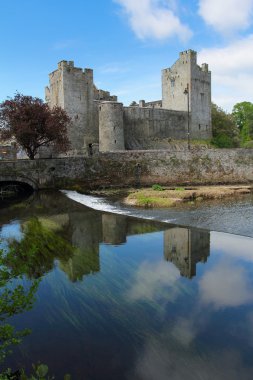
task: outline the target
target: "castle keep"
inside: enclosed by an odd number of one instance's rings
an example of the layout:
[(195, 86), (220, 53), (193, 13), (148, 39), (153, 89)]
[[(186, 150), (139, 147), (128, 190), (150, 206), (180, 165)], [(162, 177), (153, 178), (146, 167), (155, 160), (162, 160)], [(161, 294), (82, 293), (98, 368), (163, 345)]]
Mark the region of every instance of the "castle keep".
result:
[(71, 147), (70, 155), (91, 155), (97, 152), (110, 152), (122, 150), (152, 149), (154, 141), (163, 144), (170, 139), (187, 139), (188, 124), (188, 108), (189, 113), (190, 139), (207, 139), (211, 137), (211, 74), (208, 70), (208, 64), (197, 65), (197, 53), (191, 50), (180, 53), (179, 58), (172, 67), (162, 71), (162, 100), (147, 103), (142, 99), (137, 106), (124, 107), (122, 103), (117, 102), (117, 96), (112, 96), (109, 92), (97, 89), (93, 81), (93, 70), (76, 68), (73, 61), (62, 61), (58, 64), (58, 68), (49, 75), (49, 87), (46, 87), (46, 100), (50, 106), (61, 106), (71, 118), (71, 124), (68, 131)]

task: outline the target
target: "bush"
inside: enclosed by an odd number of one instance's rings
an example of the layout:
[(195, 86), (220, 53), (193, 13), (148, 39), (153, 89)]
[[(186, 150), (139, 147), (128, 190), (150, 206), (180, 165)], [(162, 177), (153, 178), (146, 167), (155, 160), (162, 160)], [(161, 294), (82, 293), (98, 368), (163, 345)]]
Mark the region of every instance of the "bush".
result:
[(162, 186), (158, 184), (154, 184), (152, 187), (152, 190), (159, 191), (163, 191), (164, 190)]
[(240, 146), (240, 139), (239, 130), (232, 115), (227, 113), (215, 104), (212, 104), (212, 118), (213, 138), (211, 142), (215, 146), (219, 148), (232, 148)]
[(230, 148), (239, 147), (240, 143), (240, 142), (239, 138), (231, 137), (227, 135), (223, 134), (219, 134), (221, 135), (218, 135), (212, 139), (212, 143), (215, 147), (222, 148)]
[(253, 140), (252, 140), (245, 142), (243, 145), (244, 148), (253, 148)]

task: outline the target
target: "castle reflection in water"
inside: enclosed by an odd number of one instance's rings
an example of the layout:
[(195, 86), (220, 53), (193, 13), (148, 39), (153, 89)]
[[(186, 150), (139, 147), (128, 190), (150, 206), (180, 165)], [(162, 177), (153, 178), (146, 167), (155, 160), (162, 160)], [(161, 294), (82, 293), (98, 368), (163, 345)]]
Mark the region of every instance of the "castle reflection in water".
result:
[(60, 267), (67, 275), (70, 280), (74, 282), (82, 280), (85, 275), (92, 274), (100, 271), (100, 243), (116, 246), (126, 243), (127, 237), (140, 234), (158, 231), (163, 231), (164, 248), (163, 256), (165, 260), (173, 263), (179, 270), (181, 275), (188, 278), (193, 278), (196, 274), (196, 266), (198, 262), (206, 262), (210, 252), (210, 233), (204, 230), (170, 226), (168, 227), (164, 224), (126, 217), (121, 215), (109, 214), (102, 214), (91, 210), (85, 214), (77, 212), (71, 212), (62, 218), (64, 229), (72, 245), (76, 247), (75, 254), (65, 262), (60, 262)]

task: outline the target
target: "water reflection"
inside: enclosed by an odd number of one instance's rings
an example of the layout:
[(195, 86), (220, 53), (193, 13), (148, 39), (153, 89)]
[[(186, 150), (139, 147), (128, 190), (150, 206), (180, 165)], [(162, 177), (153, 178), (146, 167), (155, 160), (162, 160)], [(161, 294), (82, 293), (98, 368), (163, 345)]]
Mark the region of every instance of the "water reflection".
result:
[(96, 273), (100, 271), (99, 248), (99, 244), (102, 239), (102, 229), (101, 216), (91, 211), (87, 213), (84, 218), (82, 214), (76, 212), (70, 213), (68, 219), (69, 221), (66, 233), (71, 243), (75, 248), (74, 255), (64, 262), (65, 261), (60, 260), (60, 267), (68, 276), (69, 280), (74, 282), (82, 280), (83, 276)]
[(196, 274), (196, 265), (199, 261), (205, 263), (210, 253), (210, 233), (206, 231), (197, 229), (183, 228), (179, 227), (175, 227), (168, 230), (164, 232), (164, 256), (166, 260), (171, 262), (180, 270), (180, 274), (185, 277), (190, 278), (194, 277)]
[[(60, 260), (60, 267), (68, 276), (71, 281), (81, 281), (84, 275), (94, 274), (100, 271), (100, 264), (99, 251), (101, 243), (117, 246), (126, 243), (128, 236), (142, 234), (146, 232), (151, 232), (158, 231), (165, 228), (165, 225), (151, 223), (136, 219), (132, 219), (122, 215), (93, 213), (95, 211), (90, 211), (84, 215), (76, 212), (68, 214), (68, 218), (64, 217), (68, 223), (67, 228), (65, 224), (65, 232), (75, 249), (73, 256), (66, 261)], [(208, 231), (186, 228), (172, 227), (164, 231), (164, 259), (171, 262), (180, 270), (180, 274), (188, 278), (193, 278), (196, 274), (196, 266), (198, 262), (206, 262), (210, 252), (210, 234)], [(56, 219), (52, 216), (49, 220)]]
[[(164, 230), (164, 256), (165, 260), (171, 262), (180, 270), (180, 274), (185, 277), (190, 278), (196, 276), (196, 264), (199, 262), (206, 262), (210, 251), (210, 231), (192, 228), (170, 226), (166, 228), (166, 225), (158, 222), (152, 222), (139, 219), (133, 219), (123, 215), (100, 213), (91, 210), (71, 201), (61, 194), (57, 194), (57, 199), (50, 193), (43, 193), (35, 194), (26, 202), (16, 207), (12, 207), (9, 213), (15, 215), (20, 214), (21, 219), (25, 219), (30, 215), (36, 213), (41, 221), (51, 225), (54, 229), (63, 230), (63, 234), (71, 243), (74, 247), (79, 248), (75, 251), (74, 256), (65, 261), (61, 261), (60, 268), (65, 271), (71, 281), (81, 280), (84, 275), (97, 273), (100, 269), (99, 258), (99, 244), (104, 243), (114, 245), (118, 245), (126, 243), (128, 236), (150, 232)], [(6, 213), (0, 211), (0, 224)]]
[(192, 228), (187, 228), (96, 212), (60, 196), (58, 200), (43, 195), (39, 202), (11, 210), (14, 228), (7, 227), (8, 220), (0, 209), (0, 223), (5, 224), (2, 236), (13, 237), (16, 231), (18, 236), (28, 224), (32, 214), (36, 214), (37, 220), (46, 228), (69, 243), (73, 249), (64, 256), (58, 248), (43, 274), (38, 293), (38, 298), (33, 310), (14, 321), (21, 330), (25, 325), (31, 327), (33, 332), (17, 350), (8, 364), (13, 367), (21, 364), (29, 367), (30, 363), (39, 361), (47, 363), (52, 373), (58, 378), (69, 371), (74, 379), (147, 380), (213, 378), (217, 379), (238, 378), (249, 379), (253, 377), (252, 358), (253, 336), (253, 240), (224, 234), (218, 234)]

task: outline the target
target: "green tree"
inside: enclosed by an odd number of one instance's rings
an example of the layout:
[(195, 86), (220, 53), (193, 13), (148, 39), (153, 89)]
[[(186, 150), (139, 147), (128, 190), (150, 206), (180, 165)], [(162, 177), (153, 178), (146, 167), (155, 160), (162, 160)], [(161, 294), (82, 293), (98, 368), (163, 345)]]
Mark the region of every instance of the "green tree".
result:
[[(23, 337), (30, 333), (30, 329), (25, 329), (21, 331), (16, 331), (14, 327), (8, 322), (9, 318), (15, 315), (31, 309), (34, 303), (41, 276), (53, 268), (55, 258), (66, 260), (72, 255), (75, 249), (63, 238), (48, 228), (44, 227), (36, 217), (23, 224), (23, 237), (20, 242), (15, 240), (8, 243), (8, 248), (0, 250), (0, 363), (4, 361), (7, 354), (11, 352), (10, 347), (20, 343)], [(26, 279), (25, 286), (23, 282), (24, 278)]]
[(33, 280), (28, 283), (26, 287), (18, 280), (22, 280), (23, 273), (12, 269), (6, 264), (10, 259), (9, 255), (12, 255), (11, 250), (4, 252), (4, 250), (0, 250), (0, 324), (0, 363), (5, 360), (6, 355), (10, 353), (10, 346), (19, 344), (24, 336), (30, 333), (30, 330), (26, 329), (18, 332), (12, 325), (7, 322), (9, 318), (15, 315), (31, 309), (35, 299), (35, 294), (39, 284), (39, 280)]
[(39, 278), (52, 269), (56, 258), (63, 260), (67, 260), (74, 254), (75, 248), (63, 238), (48, 228), (43, 226), (41, 222), (36, 218), (32, 218), (23, 225), (23, 229), (24, 235), (21, 241), (14, 240), (9, 245), (10, 251), (5, 261), (6, 265), (11, 268), (14, 273), (22, 272), (27, 278), (32, 279)]
[(240, 133), (241, 141), (244, 143), (248, 141), (253, 139), (253, 103), (245, 101), (241, 102), (234, 105), (232, 112), (235, 122), (240, 131)]
[(240, 144), (239, 130), (232, 115), (227, 113), (221, 108), (216, 105), (217, 104), (212, 104), (212, 124), (213, 136), (212, 143), (216, 146), (220, 148), (229, 148), (238, 147)]

